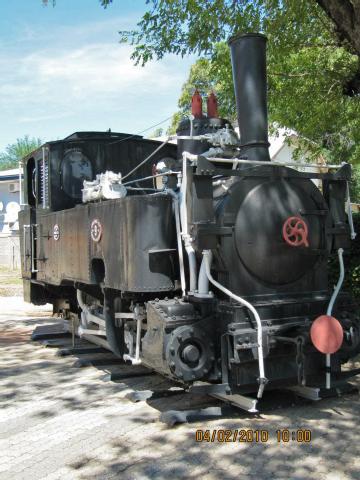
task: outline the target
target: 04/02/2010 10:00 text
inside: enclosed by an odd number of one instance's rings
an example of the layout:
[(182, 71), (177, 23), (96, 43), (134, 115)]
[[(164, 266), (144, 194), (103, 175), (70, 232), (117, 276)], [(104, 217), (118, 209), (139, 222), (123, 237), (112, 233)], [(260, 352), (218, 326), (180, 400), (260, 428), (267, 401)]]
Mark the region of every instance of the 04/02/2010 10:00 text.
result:
[[(196, 430), (195, 437), (196, 442), (225, 442), (265, 443), (270, 440), (270, 435), (268, 430), (236, 429), (225, 430), (227, 429), (210, 430), (204, 429), (206, 430)], [(287, 443), (291, 442), (306, 443), (311, 443), (311, 430), (307, 429), (290, 430), (288, 429), (279, 429), (274, 432), (275, 436), (275, 440), (279, 443)]]

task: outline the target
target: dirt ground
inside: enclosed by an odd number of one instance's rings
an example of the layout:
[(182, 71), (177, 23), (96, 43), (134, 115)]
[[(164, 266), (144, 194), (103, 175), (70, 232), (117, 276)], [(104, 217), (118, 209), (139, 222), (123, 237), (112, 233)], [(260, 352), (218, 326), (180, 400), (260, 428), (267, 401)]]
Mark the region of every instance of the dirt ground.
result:
[[(117, 383), (106, 381), (107, 369), (98, 367), (75, 368), (74, 357), (60, 357), (56, 355), (57, 348), (45, 348), (40, 343), (30, 341), (30, 335), (36, 325), (55, 322), (46, 308), (27, 305), (18, 297), (1, 297), (0, 302), (0, 479), (8, 480), (135, 479), (200, 479), (204, 480), (250, 478), (265, 479), (360, 479), (360, 456), (359, 427), (360, 405), (358, 393), (316, 402), (297, 401), (293, 395), (285, 400), (273, 401), (272, 406), (256, 416), (243, 412), (228, 415), (221, 419), (184, 424), (170, 428), (158, 421), (160, 413), (169, 409), (195, 408), (197, 401), (186, 394), (146, 402), (132, 403), (124, 396), (135, 389), (144, 390), (162, 384), (158, 377), (141, 377)], [(268, 431), (267, 442), (239, 441), (241, 430), (246, 430), (249, 441), (253, 430)], [(292, 440), (292, 434), (305, 429), (311, 431), (311, 441), (307, 443)], [(196, 433), (198, 429), (209, 430), (210, 441), (196, 442)], [(276, 430), (290, 430), (289, 442), (278, 442)], [(221, 430), (232, 430), (227, 442), (223, 442), (224, 436)]]

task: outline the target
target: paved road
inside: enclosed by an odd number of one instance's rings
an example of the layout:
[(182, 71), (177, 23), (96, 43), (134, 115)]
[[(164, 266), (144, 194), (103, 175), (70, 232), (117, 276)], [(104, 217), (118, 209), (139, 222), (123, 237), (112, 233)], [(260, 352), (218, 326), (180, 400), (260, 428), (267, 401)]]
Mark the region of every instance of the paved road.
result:
[[(36, 324), (53, 322), (46, 310), (29, 306), (16, 297), (0, 299), (0, 479), (9, 480), (133, 479), (200, 479), (204, 480), (250, 478), (265, 479), (360, 479), (360, 446), (358, 430), (359, 426), (360, 403), (358, 394), (311, 404), (287, 399), (282, 408), (269, 410), (256, 417), (243, 413), (219, 420), (180, 425), (170, 429), (158, 421), (159, 412), (171, 408), (192, 408), (197, 401), (185, 395), (149, 402), (132, 403), (124, 396), (134, 388), (145, 389), (157, 382), (161, 386), (160, 378), (146, 377), (121, 383), (104, 382), (104, 371), (94, 367), (75, 369), (73, 357), (60, 358), (56, 356), (56, 349), (48, 349), (28, 339)], [(195, 431), (201, 428), (211, 431), (225, 429), (268, 430), (270, 439), (266, 443), (222, 442), (195, 442)], [(312, 433), (311, 443), (277, 442), (276, 433), (277, 429), (309, 429)]]

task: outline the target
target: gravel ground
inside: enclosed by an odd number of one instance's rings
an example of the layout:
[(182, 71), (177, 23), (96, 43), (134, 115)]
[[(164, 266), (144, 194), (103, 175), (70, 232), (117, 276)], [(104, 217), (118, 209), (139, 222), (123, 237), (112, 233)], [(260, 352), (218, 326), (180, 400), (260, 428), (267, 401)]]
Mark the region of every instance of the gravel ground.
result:
[[(153, 387), (160, 377), (147, 377), (129, 380), (125, 383), (104, 382), (104, 368), (74, 368), (74, 357), (56, 357), (56, 349), (46, 348), (29, 340), (35, 325), (54, 322), (46, 308), (30, 306), (17, 297), (2, 297), (0, 303), (0, 479), (8, 480), (127, 479), (199, 479), (205, 480), (249, 478), (266, 479), (360, 479), (360, 445), (358, 433), (360, 411), (359, 394), (354, 394), (313, 403), (291, 401), (277, 409), (273, 408), (255, 417), (243, 412), (221, 419), (180, 425), (170, 429), (158, 421), (159, 413), (163, 410), (196, 407), (196, 400), (186, 395), (146, 402), (132, 403), (124, 397), (132, 390)], [(235, 430), (267, 430), (269, 434), (268, 442), (196, 442), (195, 433), (198, 429), (209, 430), (211, 436), (214, 430), (231, 429), (234, 440)], [(289, 442), (278, 442), (276, 432), (280, 429), (288, 429), (292, 432), (301, 429), (310, 429), (313, 437), (309, 443)]]

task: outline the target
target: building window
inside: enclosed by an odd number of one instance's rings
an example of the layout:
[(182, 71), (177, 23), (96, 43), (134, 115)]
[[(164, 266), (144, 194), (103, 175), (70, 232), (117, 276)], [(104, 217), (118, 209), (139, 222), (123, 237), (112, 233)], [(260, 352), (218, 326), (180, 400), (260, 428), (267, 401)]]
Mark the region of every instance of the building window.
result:
[(20, 187), (19, 182), (11, 182), (13, 183), (9, 183), (9, 192), (11, 193), (15, 193), (20, 191)]

